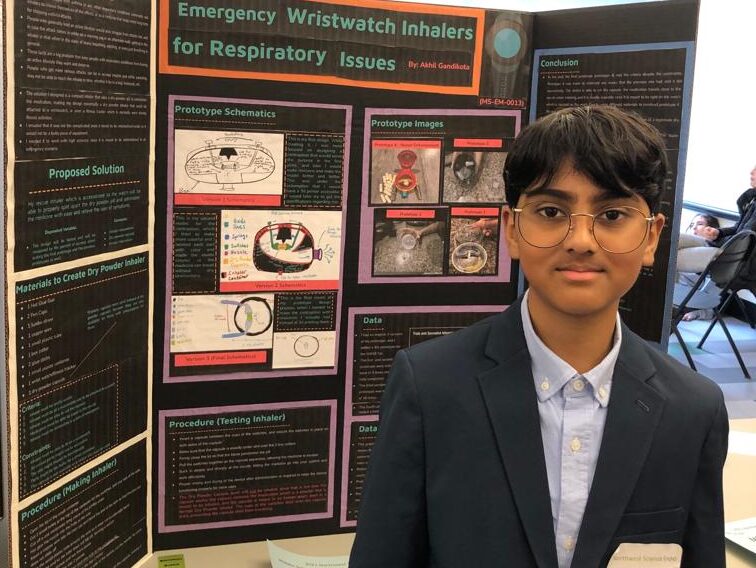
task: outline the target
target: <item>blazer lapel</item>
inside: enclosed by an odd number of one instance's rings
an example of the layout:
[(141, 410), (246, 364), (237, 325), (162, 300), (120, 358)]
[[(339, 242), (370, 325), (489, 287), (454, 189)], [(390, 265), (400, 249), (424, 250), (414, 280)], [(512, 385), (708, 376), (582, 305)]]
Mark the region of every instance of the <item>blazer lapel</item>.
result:
[(551, 507), (536, 395), (532, 376), (531, 363), (524, 338), (520, 313), (520, 301), (516, 301), (492, 325), (485, 353), (499, 364), (477, 376), (501, 457), (520, 517), (531, 549), (539, 568), (557, 567), (557, 559)]
[(573, 566), (597, 566), (601, 563), (631, 496), (651, 445), (664, 405), (664, 397), (646, 383), (655, 372), (655, 368), (646, 353), (643, 341), (623, 325), (623, 342), (614, 373), (605, 427), (593, 482), (589, 495), (573, 559)]

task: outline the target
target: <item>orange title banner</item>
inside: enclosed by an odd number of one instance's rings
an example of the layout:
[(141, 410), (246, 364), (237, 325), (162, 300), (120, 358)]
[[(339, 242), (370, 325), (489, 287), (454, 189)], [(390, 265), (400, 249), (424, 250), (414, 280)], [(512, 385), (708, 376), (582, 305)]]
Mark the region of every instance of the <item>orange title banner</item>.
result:
[[(311, 83), (457, 95), (479, 95), (484, 38), (485, 11), (481, 9), (402, 3), (383, 0), (282, 1), (276, 8), (258, 7), (251, 1), (223, 2), (224, 6), (198, 5), (180, 0), (160, 0), (159, 43), (159, 72), (166, 74)], [(308, 72), (307, 65), (319, 67), (321, 72)], [(298, 47), (279, 43), (288, 40), (302, 45)], [(292, 29), (301, 29), (301, 35), (285, 33)], [(326, 47), (338, 47), (339, 53), (329, 53)], [(349, 53), (346, 46), (357, 47), (358, 51)], [(264, 69), (253, 69), (262, 60)], [(351, 14), (356, 10), (362, 11), (357, 18)], [(366, 79), (349, 75), (370, 75)]]

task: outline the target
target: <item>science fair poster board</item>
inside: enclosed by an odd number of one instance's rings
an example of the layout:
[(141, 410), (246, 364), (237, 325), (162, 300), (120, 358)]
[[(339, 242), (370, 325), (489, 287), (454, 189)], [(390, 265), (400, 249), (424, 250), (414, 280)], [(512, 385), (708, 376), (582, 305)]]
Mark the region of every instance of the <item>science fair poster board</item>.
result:
[[(166, 291), (154, 322), (165, 338), (155, 354), (163, 373), (155, 385), (157, 485), (153, 493), (158, 519), (154, 536), (156, 549), (338, 532), (353, 527), (354, 514), (341, 521), (344, 487), (357, 479), (344, 477), (343, 467), (350, 459), (349, 431), (365, 416), (343, 415), (353, 338), (345, 312), (358, 306), (394, 306), (385, 334), (407, 333), (421, 322), (443, 334), (478, 320), (516, 298), (518, 267), (509, 260), (500, 225), (505, 190), (501, 174), (506, 153), (523, 124), (529, 91), (532, 15), (522, 13), (375, 1), (214, 3), (171, 0), (160, 2), (156, 128), (157, 258), (166, 271), (155, 282)], [(379, 358), (363, 364), (377, 375), (406, 339), (391, 342)], [(208, 442), (213, 451), (189, 452)], [(373, 384), (373, 395), (379, 399), (383, 386)], [(356, 489), (349, 508), (360, 503)], [(354, 437), (363, 452), (370, 445)]]
[(105, 0), (59, 2), (19, 0), (5, 3), (6, 119), (5, 263), (8, 372), (3, 422), (7, 424), (8, 527), (3, 533), (10, 536), (7, 558), (13, 568), (45, 565), (130, 567), (148, 555), (151, 529), (147, 487), (151, 466), (149, 453), (152, 255), (150, 220), (152, 216), (150, 160), (152, 17), (150, 2), (127, 0), (116, 4)]
[[(165, 185), (166, 227), (166, 260), (167, 295), (163, 326), (177, 343), (164, 352), (165, 376), (156, 389), (161, 410), (202, 413), (239, 404), (336, 403), (344, 411), (336, 433), (334, 501), (330, 518), (311, 518), (308, 511), (287, 511), (278, 500), (266, 514), (252, 509), (233, 518), (204, 519), (206, 531), (175, 520), (157, 527), (156, 546), (168, 548), (201, 543), (207, 544), (347, 531), (355, 525), (366, 464), (377, 428), (377, 413), (385, 372), (397, 349), (485, 318), (516, 298), (518, 270), (506, 253), (499, 221), (505, 198), (501, 169), (513, 139), (527, 120), (566, 104), (611, 103), (629, 106), (656, 121), (666, 134), (673, 164), (684, 129), (693, 25), (670, 38), (668, 12), (644, 32), (637, 25), (608, 38), (606, 21), (648, 20), (652, 7), (627, 20), (629, 8), (586, 12), (578, 44), (551, 19), (533, 36), (533, 15), (416, 5), (340, 1), (261, 4), (256, 12), (204, 11), (192, 3), (164, 2), (161, 9), (158, 102), (165, 126), (158, 124), (157, 164), (167, 163), (164, 180), (158, 170), (158, 186)], [(271, 237), (273, 257), (286, 261), (288, 230), (279, 239), (264, 226), (337, 224), (341, 214), (341, 267), (333, 293), (338, 314), (335, 323), (323, 317), (314, 331), (303, 321), (279, 330), (277, 313), (293, 294), (308, 319), (330, 315), (330, 306), (309, 311), (307, 285), (326, 286), (323, 262), (305, 246), (300, 266), (278, 265), (278, 273), (265, 275), (256, 262), (266, 246), (252, 236)], [(663, 318), (648, 322), (646, 306), (663, 306), (669, 248), (662, 246), (658, 270), (639, 296), (623, 302), (623, 314), (630, 325), (651, 340), (660, 341)], [(302, 208), (298, 165), (285, 160), (290, 137), (341, 136), (345, 141), (309, 155), (321, 166), (304, 193), (310, 196)], [(606, 80), (588, 88), (604, 72), (655, 76), (641, 85), (645, 104), (611, 94)], [(318, 350), (329, 335), (334, 338), (333, 358), (309, 367), (302, 356)], [(161, 481), (155, 507), (168, 509), (181, 495)], [(321, 109), (292, 128), (285, 124), (284, 110), (295, 114), (303, 108)], [(205, 326), (188, 342), (195, 315), (218, 322), (216, 328)], [(676, 184), (673, 177), (665, 191), (665, 212), (674, 212)], [(261, 172), (253, 175), (243, 159), (256, 150)], [(580, 59), (586, 76), (553, 62)], [(203, 158), (211, 172), (186, 158), (211, 150), (215, 155)], [(190, 219), (201, 219), (215, 209), (201, 229), (184, 229)], [(582, 81), (561, 94), (550, 81)], [(337, 169), (343, 168), (343, 193), (336, 199)], [(157, 442), (159, 459), (168, 464), (167, 443)], [(199, 365), (175, 365), (198, 356)], [(192, 246), (195, 235), (202, 235), (204, 246)], [(233, 118), (238, 132), (221, 125)], [(218, 364), (203, 367), (208, 353)], [(276, 338), (285, 332), (294, 345)], [(273, 164), (284, 164), (280, 179)], [(664, 88), (657, 88), (656, 73), (662, 77)], [(244, 481), (234, 488), (244, 494)]]
[[(507, 254), (500, 223), (506, 196), (501, 171), (512, 141), (528, 120), (565, 103), (614, 102), (637, 109), (663, 127), (674, 164), (684, 152), (696, 2), (679, 0), (668, 6), (642, 5), (539, 14), (376, 1), (168, 0), (146, 3), (33, 2), (5, 4), (12, 35), (8, 50), (9, 121), (6, 254), (9, 384), (10, 543), (12, 566), (34, 566), (42, 557), (79, 565), (133, 566), (155, 550), (353, 531), (387, 369), (396, 351), (474, 323), (505, 309), (518, 295), (519, 266)], [(664, 247), (640, 299), (627, 298), (622, 315), (648, 339), (659, 340), (659, 322), (640, 317), (646, 307), (664, 302)], [(619, 99), (607, 77), (588, 88), (604, 72), (643, 82)], [(77, 540), (68, 548), (41, 538), (64, 526)], [(665, 212), (677, 208), (680, 171), (665, 192)], [(101, 530), (71, 521), (84, 510)], [(52, 53), (38, 42), (50, 22)], [(553, 63), (576, 60), (581, 71)]]

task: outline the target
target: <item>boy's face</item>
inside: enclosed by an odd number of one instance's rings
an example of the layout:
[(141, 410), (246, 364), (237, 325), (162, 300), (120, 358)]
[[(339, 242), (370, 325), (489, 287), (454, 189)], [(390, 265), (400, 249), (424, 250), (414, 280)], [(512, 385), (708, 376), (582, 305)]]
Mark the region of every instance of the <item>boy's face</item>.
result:
[[(616, 312), (620, 298), (633, 286), (642, 266), (652, 266), (664, 218), (658, 214), (651, 223), (647, 233), (640, 246), (630, 252), (620, 254), (608, 252), (600, 247), (592, 233), (592, 218), (584, 216), (572, 217), (572, 228), (562, 242), (550, 248), (537, 248), (524, 240), (516, 225), (514, 212), (505, 209), (504, 220), (510, 257), (518, 259), (530, 286), (530, 301), (539, 304), (540, 313), (581, 317)], [(646, 218), (651, 216), (648, 206), (640, 196), (616, 197), (609, 195), (585, 176), (574, 171), (567, 162), (561, 167), (548, 187), (548, 193), (521, 194), (517, 208), (536, 202), (564, 211), (595, 214), (608, 208), (629, 206), (640, 210)], [(549, 215), (553, 209), (546, 209)]]

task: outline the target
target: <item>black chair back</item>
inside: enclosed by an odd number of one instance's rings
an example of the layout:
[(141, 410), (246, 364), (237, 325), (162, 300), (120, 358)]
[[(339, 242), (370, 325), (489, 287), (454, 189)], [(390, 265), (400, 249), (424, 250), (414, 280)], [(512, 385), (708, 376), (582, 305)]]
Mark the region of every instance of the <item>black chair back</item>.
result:
[[(707, 301), (713, 301), (714, 318), (697, 347), (701, 348), (715, 325), (719, 323), (746, 378), (751, 378), (748, 370), (723, 318), (722, 314), (732, 300), (737, 297), (737, 290), (742, 288), (735, 284), (750, 270), (754, 269), (756, 275), (756, 232), (745, 230), (737, 233), (724, 244), (719, 255), (710, 262), (683, 299), (678, 301), (676, 290), (671, 330), (677, 338), (691, 368), (695, 370), (696, 366), (679, 330), (678, 326), (685, 312), (696, 306), (693, 299), (697, 293), (702, 293), (706, 285), (707, 278), (711, 278), (718, 290), (716, 298), (709, 297)], [(682, 289), (680, 295), (685, 294)]]
[(714, 259), (710, 263), (708, 269), (709, 275), (714, 283), (720, 288), (724, 289), (730, 286), (736, 278), (741, 276), (746, 265), (745, 261), (749, 256), (754, 247), (754, 238), (756, 238), (756, 234), (751, 231), (743, 231), (738, 233), (729, 239), (722, 248), (721, 253)]
[(756, 246), (752, 250), (749, 257), (744, 263), (739, 273), (733, 282), (731, 287), (736, 290), (747, 289), (753, 290), (756, 285)]

